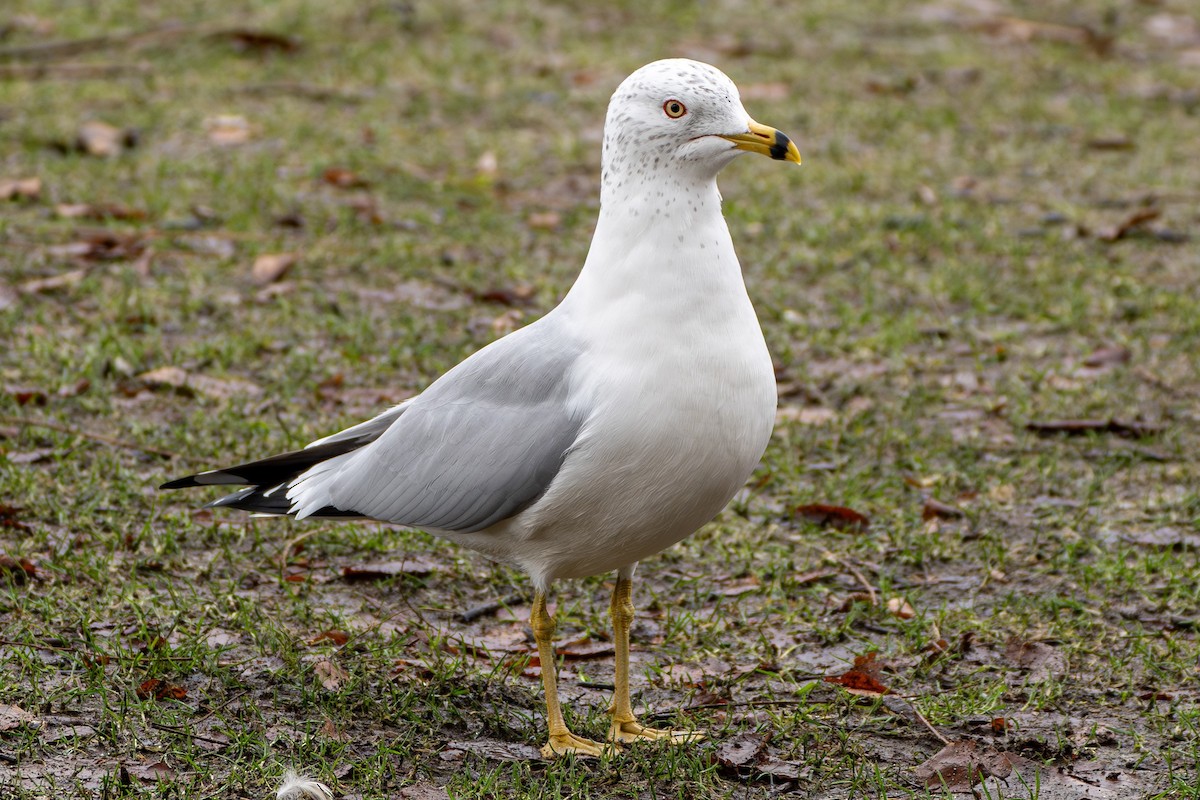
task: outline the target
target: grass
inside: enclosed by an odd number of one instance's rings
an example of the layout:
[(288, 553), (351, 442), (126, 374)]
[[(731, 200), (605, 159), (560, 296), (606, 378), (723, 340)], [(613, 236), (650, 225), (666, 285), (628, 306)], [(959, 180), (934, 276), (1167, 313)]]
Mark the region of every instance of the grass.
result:
[[(40, 178), (38, 196), (4, 201), (0, 222), (0, 504), (19, 508), (0, 529), (0, 553), (32, 562), (39, 580), (0, 570), (0, 703), (23, 708), (40, 724), (0, 725), (0, 785), (9, 797), (271, 797), (287, 766), (329, 783), (340, 797), (424, 796), (717, 797), (946, 797), (914, 772), (943, 745), (913, 714), (915, 706), (945, 739), (977, 741), (1013, 755), (1016, 773), (978, 786), (986, 797), (1200, 797), (1196, 671), (1199, 339), (1196, 46), (1154, 32), (1184, 26), (1187, 4), (1015, 3), (1004, 12), (1045, 26), (976, 18), (960, 4), (523, 4), (272, 3), (258, 10), (177, 2), (73, 4), (20, 0), (0, 18), (0, 49), (178, 25), (173, 35), (40, 61), (2, 54), (0, 67), (50, 63), (46, 73), (2, 72), (0, 179)], [(518, 574), (421, 533), (371, 525), (271, 523), (197, 509), (205, 498), (155, 492), (164, 477), (297, 446), (412, 394), (473, 350), (554, 306), (582, 264), (596, 210), (600, 126), (608, 96), (625, 73), (654, 58), (682, 54), (717, 63), (742, 86), (751, 113), (795, 137), (806, 162), (798, 172), (747, 158), (721, 176), (728, 220), (780, 374), (782, 411), (773, 442), (747, 491), (711, 526), (642, 567), (635, 595), (635, 701), (658, 720), (707, 729), (708, 743), (679, 749), (641, 748), (598, 762), (529, 759), (544, 733), (540, 687), (525, 663), (522, 601), (463, 625), (459, 612), (528, 589)], [(604, 728), (611, 658), (567, 660), (562, 685), (575, 726), (594, 735)], [(606, 577), (559, 586), (560, 639), (605, 641)], [(1029, 421), (1113, 418), (1162, 428), (1138, 440), (1103, 432), (1043, 437), (1025, 429)], [(136, 145), (109, 159), (74, 151), (77, 129), (90, 119), (137, 132)], [(884, 683), (905, 699), (855, 696), (825, 681), (875, 651)], [(808, 502), (849, 506), (871, 517), (862, 534), (816, 526), (794, 511)], [(342, 568), (421, 556), (432, 568), (361, 583), (343, 580)], [(284, 280), (264, 288), (250, 278), (257, 256), (287, 252), (300, 257)], [(194, 391), (149, 387), (138, 376), (168, 366), (210, 381)], [(138, 212), (126, 220), (66, 217), (62, 204), (119, 205)], [(126, 70), (103, 78), (66, 77), (61, 61)], [(925, 518), (926, 496), (960, 507), (966, 516)], [(181, 698), (137, 694), (150, 678), (182, 688)], [(233, 27), (290, 36), (245, 45)], [(737, 762), (734, 744), (757, 741), (758, 761)], [(245, 141), (221, 145), (213, 135), (245, 126)], [(887, 608), (898, 597), (914, 610), (904, 619)], [(26, 289), (78, 269), (57, 288)]]

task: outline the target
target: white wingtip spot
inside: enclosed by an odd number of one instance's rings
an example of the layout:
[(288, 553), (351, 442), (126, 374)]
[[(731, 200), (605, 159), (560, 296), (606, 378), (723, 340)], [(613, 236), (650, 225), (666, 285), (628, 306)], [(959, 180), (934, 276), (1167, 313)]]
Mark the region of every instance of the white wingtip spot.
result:
[(302, 777), (292, 770), (287, 770), (283, 777), (284, 783), (276, 794), (276, 800), (333, 800), (333, 794), (329, 787), (322, 783)]

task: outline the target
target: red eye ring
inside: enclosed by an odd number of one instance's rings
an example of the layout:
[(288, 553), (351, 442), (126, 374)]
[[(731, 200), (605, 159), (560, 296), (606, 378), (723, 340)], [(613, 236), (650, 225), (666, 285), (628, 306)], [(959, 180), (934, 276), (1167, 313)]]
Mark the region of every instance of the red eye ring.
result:
[(669, 99), (663, 103), (663, 111), (670, 119), (679, 119), (687, 113), (687, 108), (683, 103), (675, 99)]

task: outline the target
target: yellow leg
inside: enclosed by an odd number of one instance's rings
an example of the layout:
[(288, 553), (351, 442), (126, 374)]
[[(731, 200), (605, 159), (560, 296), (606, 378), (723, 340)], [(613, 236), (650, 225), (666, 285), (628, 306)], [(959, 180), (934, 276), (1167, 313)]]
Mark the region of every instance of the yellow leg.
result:
[(642, 740), (667, 740), (673, 743), (682, 743), (700, 741), (706, 737), (700, 732), (651, 729), (638, 723), (632, 709), (630, 694), (629, 671), (630, 630), (635, 611), (631, 598), (632, 590), (632, 578), (618, 575), (612, 598), (610, 609), (614, 633), (615, 665), (615, 691), (612, 709), (612, 724), (607, 739), (616, 742), (630, 742)]
[(537, 644), (545, 695), (549, 733), (548, 742), (541, 749), (542, 756), (548, 758), (569, 753), (597, 757), (611, 747), (574, 735), (568, 730), (563, 717), (557, 691), (555, 657), (553, 642), (556, 626), (554, 618), (547, 612), (544, 592), (536, 591), (531, 616), (531, 624)]

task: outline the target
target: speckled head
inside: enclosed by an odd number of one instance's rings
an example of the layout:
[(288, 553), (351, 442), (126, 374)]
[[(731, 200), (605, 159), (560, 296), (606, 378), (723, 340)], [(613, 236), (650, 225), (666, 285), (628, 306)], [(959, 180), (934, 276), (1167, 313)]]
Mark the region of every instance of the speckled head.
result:
[(741, 152), (758, 152), (776, 159), (799, 163), (801, 157), (792, 141), (779, 131), (754, 122), (741, 104), (737, 87), (724, 73), (710, 65), (687, 59), (665, 59), (641, 67), (622, 82), (610, 100), (605, 128), (603, 162), (606, 184), (612, 175), (634, 176), (662, 170), (691, 172), (711, 178)]

